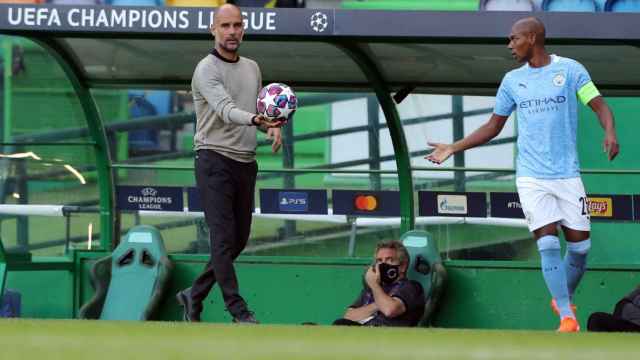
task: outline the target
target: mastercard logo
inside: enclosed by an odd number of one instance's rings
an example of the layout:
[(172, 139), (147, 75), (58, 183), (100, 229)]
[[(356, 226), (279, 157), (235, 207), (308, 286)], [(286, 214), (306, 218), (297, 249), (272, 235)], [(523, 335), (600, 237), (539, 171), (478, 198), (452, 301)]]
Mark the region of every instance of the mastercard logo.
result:
[(355, 197), (354, 202), (355, 209), (361, 211), (375, 211), (378, 207), (378, 201), (376, 197), (372, 195), (359, 195)]

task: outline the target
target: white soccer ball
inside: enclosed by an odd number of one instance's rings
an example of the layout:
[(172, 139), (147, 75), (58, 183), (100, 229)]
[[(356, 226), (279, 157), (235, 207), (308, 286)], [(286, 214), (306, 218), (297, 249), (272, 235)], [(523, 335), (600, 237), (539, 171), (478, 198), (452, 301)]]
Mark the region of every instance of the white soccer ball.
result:
[(297, 98), (293, 90), (287, 85), (280, 83), (271, 83), (262, 88), (258, 95), (257, 104), (257, 109), (258, 113), (272, 120), (281, 121), (285, 123), (288, 121), (297, 109)]

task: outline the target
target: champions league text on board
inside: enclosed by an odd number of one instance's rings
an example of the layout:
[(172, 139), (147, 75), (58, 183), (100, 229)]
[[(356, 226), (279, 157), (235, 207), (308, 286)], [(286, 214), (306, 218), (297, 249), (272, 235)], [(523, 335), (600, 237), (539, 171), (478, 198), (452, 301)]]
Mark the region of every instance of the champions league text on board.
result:
[[(208, 31), (210, 24), (214, 22), (215, 12), (209, 9), (189, 8), (120, 7), (75, 6), (45, 6), (1, 5), (0, 25), (4, 28), (17, 28), (22, 29), (35, 27), (39, 29), (55, 30), (71, 30), (83, 28), (90, 28), (94, 30), (117, 31), (141, 30), (192, 31), (201, 30)], [(243, 12), (245, 30), (261, 32), (277, 31), (277, 12), (256, 9)]]
[(162, 211), (183, 211), (183, 191), (182, 187), (152, 186), (128, 186), (125, 185), (116, 187), (116, 205), (119, 210), (139, 210)]

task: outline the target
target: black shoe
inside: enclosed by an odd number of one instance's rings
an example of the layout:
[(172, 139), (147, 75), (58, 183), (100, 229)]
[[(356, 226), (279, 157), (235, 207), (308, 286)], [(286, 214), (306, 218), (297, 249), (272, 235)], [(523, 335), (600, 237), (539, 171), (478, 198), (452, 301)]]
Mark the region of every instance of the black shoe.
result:
[(199, 322), (201, 321), (199, 312), (194, 310), (193, 302), (188, 292), (189, 288), (184, 290), (180, 291), (176, 294), (176, 298), (178, 302), (183, 308), (183, 321), (188, 322)]
[(238, 315), (234, 315), (232, 322), (235, 323), (258, 324), (260, 323), (256, 320), (256, 319), (253, 312), (247, 310), (240, 312)]

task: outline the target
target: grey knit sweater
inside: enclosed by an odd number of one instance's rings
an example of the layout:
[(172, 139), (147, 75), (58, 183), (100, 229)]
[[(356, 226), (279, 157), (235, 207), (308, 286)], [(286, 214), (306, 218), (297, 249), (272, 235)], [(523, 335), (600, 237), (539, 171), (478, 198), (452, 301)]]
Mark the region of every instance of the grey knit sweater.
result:
[(261, 87), (261, 75), (260, 70), (256, 62), (247, 58), (241, 57), (235, 62), (230, 62), (213, 54), (209, 54), (199, 62), (194, 72), (191, 85), (197, 121), (194, 139), (194, 150), (209, 149), (240, 162), (251, 162), (255, 160), (256, 138), (256, 127), (252, 126), (251, 120), (256, 112), (256, 102), (258, 93)]

